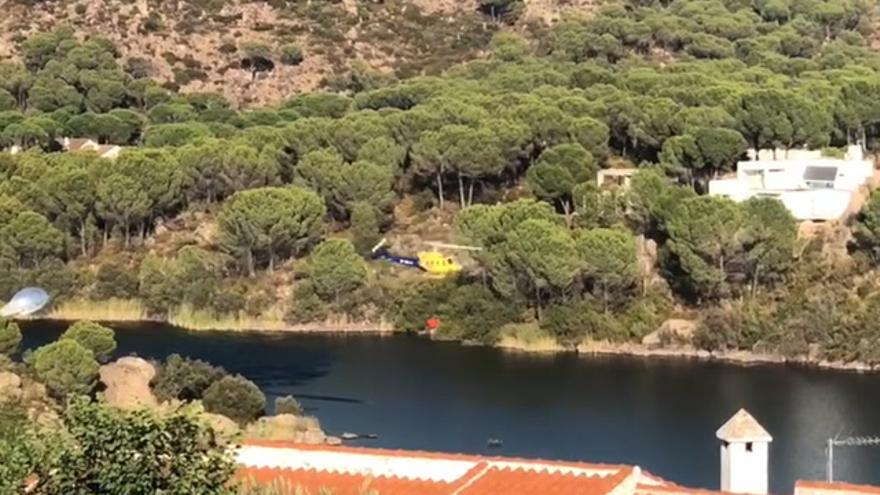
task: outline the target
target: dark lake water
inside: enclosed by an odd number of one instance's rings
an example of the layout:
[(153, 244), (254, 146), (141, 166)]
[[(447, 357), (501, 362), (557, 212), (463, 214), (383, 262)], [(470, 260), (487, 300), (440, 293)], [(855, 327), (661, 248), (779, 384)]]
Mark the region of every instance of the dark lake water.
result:
[[(691, 486), (717, 488), (719, 483), (719, 448), (714, 431), (740, 407), (746, 407), (775, 438), (771, 446), (770, 482), (773, 493), (791, 493), (794, 479), (824, 479), (824, 444), (829, 435), (880, 435), (880, 374), (860, 374), (778, 366), (745, 367), (680, 360), (597, 359), (565, 355), (542, 356), (507, 353), (496, 349), (435, 342), (415, 337), (343, 336), (188, 332), (161, 325), (117, 326), (118, 354), (157, 358), (176, 353), (204, 359), (250, 378), (264, 390), (271, 403), (277, 395), (294, 394), (329, 432), (378, 433), (379, 439), (362, 441), (371, 446), (635, 464), (662, 477)], [(840, 481), (880, 484), (880, 447), (876, 448), (836, 448), (835, 477)], [(29, 322), (22, 326), (27, 348), (54, 340), (63, 328), (57, 323)], [(503, 439), (502, 449), (486, 449), (487, 438)]]

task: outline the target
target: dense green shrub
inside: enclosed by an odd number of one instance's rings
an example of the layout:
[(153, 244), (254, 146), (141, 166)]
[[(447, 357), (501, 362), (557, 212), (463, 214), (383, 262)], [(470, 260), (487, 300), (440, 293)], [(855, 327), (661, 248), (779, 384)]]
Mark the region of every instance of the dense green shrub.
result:
[(38, 379), (47, 386), (52, 393), (61, 396), (66, 396), (72, 394), (87, 394), (91, 392), (97, 381), (99, 365), (91, 351), (72, 339), (63, 339), (39, 348), (32, 355), (33, 368)]
[[(185, 486), (191, 493), (212, 494), (227, 493), (235, 465), (228, 449), (220, 445), (213, 431), (197, 418), (183, 411), (160, 413), (142, 410), (132, 411), (121, 411), (100, 403), (78, 398), (69, 403), (61, 417), (67, 434), (49, 437), (39, 437), (51, 455), (40, 458), (29, 475), (37, 474), (38, 492), (47, 494), (76, 493), (86, 486), (95, 493), (159, 493), (171, 487)], [(152, 462), (143, 462), (144, 452), (150, 452)], [(40, 448), (36, 445), (33, 454), (40, 454)]]
[(17, 270), (16, 279), (20, 287), (29, 286), (42, 287), (50, 296), (50, 304), (56, 304), (77, 293), (80, 288), (78, 275), (72, 266), (57, 258), (52, 258), (41, 261), (36, 267)]
[(309, 259), (308, 271), (311, 284), (317, 295), (325, 301), (338, 302), (342, 294), (349, 293), (359, 288), (366, 282), (367, 274), (366, 266), (362, 257), (357, 254), (353, 245), (349, 241), (340, 239), (329, 239), (316, 247)]
[(234, 42), (230, 41), (224, 41), (218, 48), (218, 52), (225, 54), (229, 54), (237, 52), (238, 48)]
[(297, 284), (292, 294), (284, 319), (287, 322), (293, 324), (300, 324), (318, 322), (325, 320), (329, 314), (329, 308), (316, 293), (311, 283), (307, 282), (302, 282)]
[(300, 416), (304, 414), (304, 410), (301, 404), (292, 396), (288, 395), (289, 396), (278, 397), (275, 399), (274, 410), (275, 415), (286, 414), (290, 414)]
[(138, 79), (151, 77), (154, 73), (155, 69), (151, 61), (145, 58), (139, 57), (131, 57), (126, 60), (125, 67), (125, 71), (134, 78)]
[(106, 362), (111, 357), (117, 346), (115, 339), (115, 334), (112, 329), (90, 321), (78, 321), (72, 325), (60, 336), (59, 340), (72, 339), (93, 353), (96, 359), (100, 362)]
[(265, 396), (254, 383), (240, 375), (226, 376), (215, 382), (204, 392), (203, 403), (207, 411), (226, 416), (242, 424), (252, 421), (264, 413), (266, 402)]
[(556, 338), (559, 343), (566, 346), (576, 346), (585, 339), (604, 341), (623, 341), (633, 337), (629, 330), (615, 314), (602, 311), (601, 304), (588, 300), (563, 303), (552, 306), (546, 311), (540, 327)]
[(501, 327), (517, 318), (521, 309), (516, 303), (508, 300), (502, 300), (486, 287), (481, 285), (464, 285), (456, 288), (451, 295), (446, 305), (444, 314), (440, 316), (440, 333), (446, 336), (489, 344), (494, 344), (497, 340), (499, 331)]
[(206, 390), (215, 382), (227, 375), (224, 369), (214, 366), (202, 360), (186, 358), (176, 354), (170, 354), (163, 363), (157, 367), (157, 372), (151, 383), (152, 390), (160, 400), (164, 401), (173, 399), (188, 400), (197, 400), (202, 398)]
[(519, 34), (507, 32), (498, 32), (492, 39), (490, 47), (494, 57), (506, 62), (521, 61), (529, 52), (528, 42)]
[(854, 247), (869, 255), (875, 262), (880, 261), (880, 194), (876, 193), (872, 193), (867, 201), (863, 206), (857, 217), (853, 230), (854, 238)]
[(346, 114), (350, 109), (352, 105), (351, 99), (343, 94), (339, 94), (326, 92), (316, 92), (298, 95), (285, 103), (285, 107), (296, 112), (303, 117), (314, 117), (339, 118)]
[(210, 129), (207, 125), (200, 123), (171, 123), (151, 125), (146, 129), (145, 136), (145, 144), (151, 147), (174, 146), (180, 146), (213, 136)]
[(141, 264), (138, 277), (139, 281), (138, 294), (148, 313), (152, 315), (165, 315), (174, 307), (180, 303), (179, 288), (174, 285), (173, 269), (169, 262), (154, 256), (148, 256)]
[(574, 346), (580, 343), (587, 335), (587, 330), (584, 324), (586, 314), (593, 314), (596, 310), (585, 304), (560, 304), (548, 308), (540, 325), (542, 329), (546, 331), (556, 339), (560, 344), (568, 346)]
[(244, 308), (245, 313), (253, 317), (261, 317), (272, 308), (276, 301), (274, 293), (267, 290), (253, 290), (249, 292)]
[(426, 320), (447, 314), (446, 310), (448, 302), (456, 288), (454, 281), (448, 280), (428, 280), (400, 288), (394, 295), (394, 303), (391, 308), (391, 314), (395, 328), (401, 331), (416, 332), (426, 330)]
[(491, 16), (493, 20), (498, 20), (506, 23), (513, 24), (520, 16), (524, 12), (525, 6), (524, 0), (479, 0), (479, 10)]
[(22, 335), (19, 327), (14, 321), (4, 320), (0, 322), (0, 355), (8, 355), (14, 353), (17, 349), (22, 339)]
[(363, 256), (368, 256), (371, 250), (381, 239), (379, 228), (378, 216), (374, 206), (364, 202), (358, 202), (353, 206), (350, 221), (353, 239), (352, 241), (357, 252)]
[(116, 298), (125, 299), (137, 296), (138, 290), (138, 280), (136, 272), (130, 267), (123, 263), (109, 261), (100, 265), (96, 274), (95, 283), (92, 295), (95, 300), (105, 300), (111, 298)]
[(253, 79), (260, 72), (270, 71), (274, 69), (273, 56), (271, 49), (267, 46), (261, 43), (255, 42), (245, 42), (240, 44), (239, 49), (242, 59), (241, 64), (242, 68), (251, 72)]
[(247, 303), (247, 298), (244, 289), (240, 287), (233, 287), (219, 290), (214, 296), (212, 302), (213, 311), (217, 314), (222, 315), (235, 315), (244, 310)]
[(697, 346), (703, 349), (715, 351), (743, 349), (752, 350), (755, 345), (768, 334), (767, 325), (772, 325), (772, 315), (759, 307), (752, 305), (747, 305), (734, 308), (717, 308), (709, 309), (705, 314), (694, 336), (694, 341)]
[(280, 57), (281, 62), (287, 65), (299, 65), (304, 59), (303, 51), (299, 45), (293, 44), (285, 44), (280, 49), (281, 54)]
[(140, 27), (140, 31), (147, 33), (152, 33), (160, 31), (164, 29), (165, 25), (164, 21), (158, 13), (154, 12), (150, 12), (148, 16), (142, 23)]
[(174, 283), (180, 296), (180, 302), (189, 304), (198, 309), (210, 307), (220, 284), (221, 262), (216, 254), (194, 246), (186, 246), (178, 251), (173, 263), (173, 279), (170, 283)]

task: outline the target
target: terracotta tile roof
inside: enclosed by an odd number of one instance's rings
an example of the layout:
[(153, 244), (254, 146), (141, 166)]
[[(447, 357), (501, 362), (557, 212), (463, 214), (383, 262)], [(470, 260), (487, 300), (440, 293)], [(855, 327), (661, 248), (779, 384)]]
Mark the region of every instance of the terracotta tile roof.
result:
[(769, 442), (773, 440), (771, 436), (745, 409), (741, 409), (723, 425), (719, 429), (715, 434), (719, 439), (730, 442), (764, 441)]
[(382, 495), (444, 495), (453, 493), (452, 484), (440, 483), (428, 481), (381, 477), (375, 478), (360, 475), (310, 470), (300, 470), (261, 468), (240, 468), (236, 476), (245, 483), (272, 488), (277, 495), (298, 495), (303, 491), (316, 495), (321, 489), (331, 489), (334, 495), (361, 495), (370, 491), (375, 491)]
[[(239, 468), (235, 477), (245, 483), (252, 483), (273, 488), (273, 494), (284, 495), (318, 494), (320, 489), (330, 489), (334, 495), (661, 495), (728, 495), (723, 492), (683, 487), (633, 466), (543, 460), (339, 446), (313, 445), (273, 441), (244, 441), (236, 452)], [(880, 495), (880, 487), (837, 483), (797, 481), (793, 495)]]
[(359, 495), (371, 491), (384, 495), (561, 495), (632, 495), (637, 484), (655, 485), (664, 482), (652, 475), (642, 476), (638, 467), (481, 456), (317, 445), (304, 445), (286, 442), (247, 441), (236, 451), (240, 467), (236, 477), (244, 481), (272, 487), (283, 495), (292, 495), (298, 489), (316, 493), (319, 488), (328, 488), (336, 495)]
[[(563, 470), (567, 469), (598, 470), (612, 472), (631, 467), (625, 465), (579, 462), (493, 456), (485, 456), (412, 450), (400, 450), (363, 447), (354, 447), (342, 445), (325, 445), (303, 444), (295, 442), (264, 440), (244, 440), (239, 444), (244, 447), (253, 446), (293, 449), (300, 451), (336, 452), (385, 456), (427, 459), (458, 460), (477, 462), (490, 461), (523, 464), (534, 466), (544, 466)], [(659, 480), (660, 478), (653, 475), (649, 475)]]
[(858, 494), (880, 495), (880, 487), (865, 485), (835, 482), (809, 481), (798, 480), (795, 484), (795, 495), (800, 493), (822, 491), (836, 492), (835, 494), (853, 493)]
[(602, 495), (609, 494), (629, 477), (633, 474), (633, 468), (623, 469), (613, 475), (604, 477), (598, 476), (581, 476), (557, 473), (537, 472), (518, 469), (510, 469), (488, 468), (484, 473), (476, 477), (456, 493), (463, 495), (530, 495), (534, 494), (549, 495)]
[(89, 149), (93, 149), (96, 144), (92, 139), (86, 138), (71, 138), (66, 144), (68, 151), (77, 151), (85, 147)]

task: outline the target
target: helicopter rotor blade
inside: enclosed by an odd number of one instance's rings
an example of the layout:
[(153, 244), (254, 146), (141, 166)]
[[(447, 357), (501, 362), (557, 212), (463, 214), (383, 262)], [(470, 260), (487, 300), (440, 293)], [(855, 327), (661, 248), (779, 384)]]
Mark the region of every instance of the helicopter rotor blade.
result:
[(441, 242), (427, 241), (426, 244), (437, 248), (457, 249), (461, 250), (478, 251), (482, 250), (482, 247), (471, 246), (452, 244), (443, 243)]

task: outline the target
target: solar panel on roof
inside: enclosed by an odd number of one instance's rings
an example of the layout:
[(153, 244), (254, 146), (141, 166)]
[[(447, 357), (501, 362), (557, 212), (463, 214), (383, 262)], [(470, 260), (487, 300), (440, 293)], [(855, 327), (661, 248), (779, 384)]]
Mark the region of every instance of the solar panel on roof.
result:
[(809, 181), (834, 181), (837, 175), (837, 167), (807, 166), (804, 173), (803, 179)]

